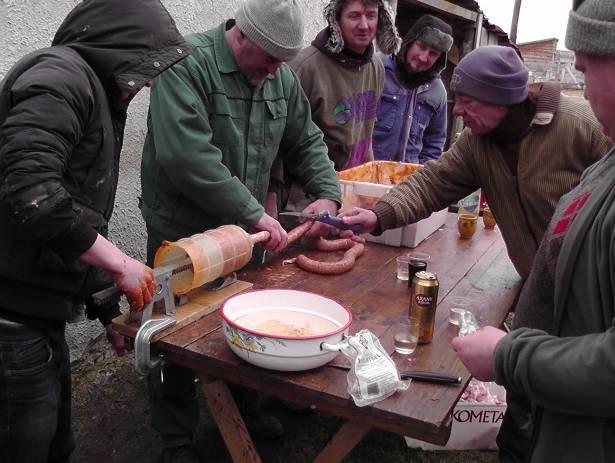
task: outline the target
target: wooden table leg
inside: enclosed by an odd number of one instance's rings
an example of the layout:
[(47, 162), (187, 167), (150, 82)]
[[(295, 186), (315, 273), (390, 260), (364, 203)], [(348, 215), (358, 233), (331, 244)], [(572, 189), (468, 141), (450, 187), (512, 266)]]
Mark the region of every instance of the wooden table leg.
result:
[(335, 434), (315, 459), (313, 463), (336, 463), (341, 461), (363, 438), (372, 428), (357, 421), (345, 421)]
[(224, 440), (226, 446), (234, 463), (262, 463), (236, 404), (227, 385), (224, 381), (211, 378), (204, 374), (196, 373), (202, 385), (204, 396), (214, 419)]

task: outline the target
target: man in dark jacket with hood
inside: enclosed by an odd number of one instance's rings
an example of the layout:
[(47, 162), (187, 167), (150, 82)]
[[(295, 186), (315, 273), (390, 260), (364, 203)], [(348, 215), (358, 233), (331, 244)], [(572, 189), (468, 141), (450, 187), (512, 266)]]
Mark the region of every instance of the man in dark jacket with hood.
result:
[(69, 354), (64, 334), (65, 324), (88, 303), (89, 317), (98, 317), (107, 328), (107, 335), (119, 354), (123, 348), (123, 340), (110, 329), (110, 319), (119, 312), (117, 302), (106, 310), (90, 305), (89, 295), (113, 282), (126, 294), (133, 310), (141, 310), (151, 299), (155, 284), (151, 269), (126, 255), (105, 238), (114, 203), (127, 107), (133, 96), (163, 70), (189, 54), (190, 50), (177, 30), (173, 20), (159, 0), (85, 0), (72, 10), (57, 31), (51, 47), (30, 53), (14, 65), (0, 85), (0, 239), (3, 244), (0, 248), (0, 454), (4, 463), (25, 462), (68, 461), (74, 445), (71, 429), (71, 396)]
[(385, 70), (385, 79), (373, 136), (374, 159), (423, 164), (429, 160), (438, 158), (442, 152), (446, 138), (447, 118), (447, 96), (445, 87), (440, 78), (440, 73), (445, 69), (447, 62), (447, 53), (453, 44), (452, 27), (439, 18), (429, 15), (424, 15), (417, 20), (405, 36), (399, 54), (389, 56), (381, 56)]

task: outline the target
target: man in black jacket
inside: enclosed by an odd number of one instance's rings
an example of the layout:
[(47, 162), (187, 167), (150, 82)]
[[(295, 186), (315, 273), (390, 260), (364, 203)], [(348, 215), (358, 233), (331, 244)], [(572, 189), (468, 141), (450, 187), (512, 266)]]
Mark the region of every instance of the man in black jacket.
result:
[[(107, 227), (113, 209), (127, 108), (131, 98), (161, 72), (191, 52), (160, 0), (85, 0), (72, 10), (57, 31), (51, 47), (30, 53), (14, 65), (0, 85), (0, 278), (0, 454), (4, 463), (25, 462), (68, 461), (74, 447), (70, 419), (70, 381), (69, 354), (64, 335), (65, 323), (87, 304), (90, 294), (113, 282), (127, 295), (132, 309), (139, 310), (151, 300), (155, 284), (151, 269), (123, 253), (106, 239)], [(113, 310), (96, 313), (93, 306), (88, 306), (90, 317), (98, 317), (107, 328), (107, 334), (118, 353), (123, 349), (123, 340), (110, 329), (110, 319), (120, 311), (115, 303)]]

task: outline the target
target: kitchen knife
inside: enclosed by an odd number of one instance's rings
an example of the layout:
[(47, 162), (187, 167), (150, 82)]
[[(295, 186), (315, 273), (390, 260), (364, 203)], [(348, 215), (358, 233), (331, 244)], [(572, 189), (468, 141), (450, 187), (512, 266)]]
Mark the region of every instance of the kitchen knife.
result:
[[(455, 376), (446, 374), (427, 371), (402, 371), (400, 374), (401, 379), (413, 379), (419, 381), (431, 382), (457, 385), (461, 384), (462, 378), (461, 376)], [(347, 370), (351, 369), (349, 364), (337, 363), (334, 361), (327, 364), (332, 367)]]
[(278, 215), (296, 216), (309, 219), (321, 222), (343, 230), (350, 230), (356, 234), (362, 233), (362, 227), (360, 224), (356, 224), (350, 225), (343, 222), (341, 217), (334, 216), (330, 215), (328, 211), (317, 213), (288, 212), (283, 212)]

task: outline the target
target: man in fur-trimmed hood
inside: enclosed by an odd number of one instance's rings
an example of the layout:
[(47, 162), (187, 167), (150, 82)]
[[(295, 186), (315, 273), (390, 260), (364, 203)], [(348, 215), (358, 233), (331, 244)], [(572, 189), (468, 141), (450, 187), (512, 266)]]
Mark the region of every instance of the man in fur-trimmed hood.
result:
[(424, 15), (419, 18), (406, 33), (399, 52), (395, 55), (381, 56), (385, 69), (385, 84), (379, 107), (373, 139), (374, 155), (376, 159), (416, 163), (424, 163), (440, 156), (446, 139), (447, 119), (447, 93), (440, 76), (447, 63), (447, 54), (453, 43), (453, 32), (451, 26), (442, 20), (432, 15)]
[[(378, 19), (376, 33), (376, 43), (378, 48), (382, 53), (387, 54), (395, 53), (399, 48), (401, 39), (394, 24), (394, 13), (388, 1), (384, 0), (361, 0), (364, 5), (372, 4), (378, 6)], [(329, 36), (324, 47), (330, 54), (338, 54), (342, 52), (345, 46), (344, 39), (344, 32), (339, 22), (341, 13), (344, 6), (355, 0), (331, 0), (324, 10), (324, 16), (328, 23), (326, 30)]]
[[(331, 0), (323, 10), (328, 26), (319, 32), (310, 46), (304, 49), (290, 63), (300, 78), (303, 89), (310, 103), (313, 120), (323, 132), (329, 155), (337, 170), (343, 170), (373, 160), (373, 152), (371, 142), (378, 102), (383, 89), (384, 69), (380, 60), (374, 52), (374, 39), (379, 49), (387, 53), (398, 51), (401, 40), (394, 25), (394, 13), (386, 0)], [(271, 183), (270, 190), (282, 194), (281, 207), (293, 211), (299, 211), (311, 201), (291, 177)], [(275, 179), (283, 179), (281, 164), (278, 164)]]

